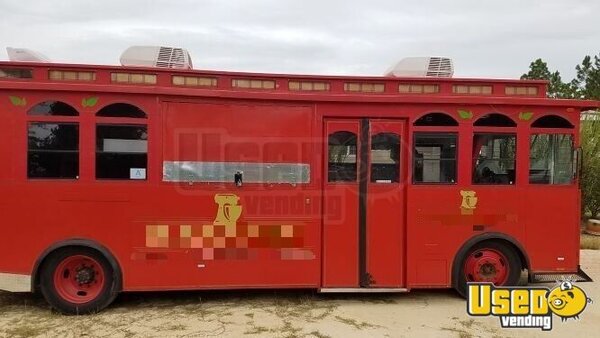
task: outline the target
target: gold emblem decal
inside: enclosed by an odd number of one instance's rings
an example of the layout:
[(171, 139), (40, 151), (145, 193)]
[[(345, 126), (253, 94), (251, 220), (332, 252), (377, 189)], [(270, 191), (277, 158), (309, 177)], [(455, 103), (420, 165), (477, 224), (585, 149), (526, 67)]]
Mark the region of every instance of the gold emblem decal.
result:
[(232, 194), (216, 194), (214, 197), (215, 202), (218, 204), (218, 208), (216, 217), (212, 225), (224, 225), (228, 227), (235, 227), (238, 219), (241, 215), (242, 211), (242, 206), (237, 204), (240, 198), (236, 195)]
[(460, 207), (461, 209), (461, 214), (466, 215), (472, 215), (473, 213), (476, 208), (478, 202), (478, 198), (476, 196), (476, 192), (474, 191), (469, 191), (461, 190), (460, 193), (462, 197), (462, 202)]

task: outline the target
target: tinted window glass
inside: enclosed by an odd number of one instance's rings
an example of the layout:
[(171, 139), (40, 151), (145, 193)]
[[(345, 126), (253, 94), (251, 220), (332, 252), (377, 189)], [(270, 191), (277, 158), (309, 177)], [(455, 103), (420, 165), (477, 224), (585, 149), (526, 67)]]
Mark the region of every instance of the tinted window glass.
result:
[(413, 182), (418, 183), (456, 183), (457, 142), (457, 135), (449, 133), (415, 133), (413, 159)]
[(79, 174), (79, 134), (78, 125), (74, 124), (50, 123), (30, 123), (28, 127), (28, 178), (77, 178)]
[(7, 68), (0, 68), (0, 78), (13, 78), (30, 79), (33, 77), (32, 70), (30, 69)]
[(356, 134), (349, 132), (342, 131), (331, 134), (328, 139), (328, 182), (352, 182), (357, 180), (357, 139)]
[(423, 116), (417, 120), (414, 124), (416, 126), (458, 126), (458, 122), (448, 115), (443, 113), (430, 113)]
[(33, 107), (28, 111), (28, 115), (43, 116), (79, 116), (78, 112), (74, 108), (69, 105), (59, 101), (47, 101), (42, 103), (38, 104)]
[(571, 135), (559, 134), (537, 134), (530, 137), (530, 159), (529, 182), (535, 184), (568, 184), (572, 183), (573, 177), (573, 141)]
[(536, 128), (567, 128), (571, 129), (575, 127), (567, 120), (562, 117), (554, 115), (548, 115), (538, 119), (533, 123), (532, 123), (531, 127)]
[(502, 127), (516, 127), (516, 123), (511, 119), (506, 116), (499, 114), (490, 114), (483, 116), (477, 120), (474, 124), (474, 126), (481, 126)]
[(371, 143), (371, 182), (380, 183), (390, 183), (399, 181), (399, 164), (400, 152), (399, 135), (392, 133), (381, 133), (376, 135), (372, 136)]
[(99, 125), (98, 125), (96, 131), (96, 177), (100, 179), (146, 179), (147, 159), (147, 126)]
[(115, 103), (117, 104), (112, 104), (105, 107), (98, 111), (97, 116), (106, 117), (117, 117), (140, 118), (146, 118), (146, 113), (139, 108), (129, 104), (119, 103)]
[(473, 144), (473, 183), (478, 184), (484, 184), (511, 185), (515, 183), (515, 167), (516, 145), (516, 136), (513, 134), (493, 134), (483, 133), (481, 134), (475, 134)]

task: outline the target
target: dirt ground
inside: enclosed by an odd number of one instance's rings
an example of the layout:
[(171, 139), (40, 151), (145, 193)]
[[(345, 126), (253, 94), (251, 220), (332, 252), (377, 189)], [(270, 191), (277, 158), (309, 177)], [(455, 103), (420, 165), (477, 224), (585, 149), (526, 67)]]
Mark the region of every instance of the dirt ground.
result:
[[(407, 337), (411, 336), (428, 337), (508, 337), (512, 336), (543, 337), (590, 336), (600, 328), (600, 282), (579, 284), (596, 303), (589, 305), (579, 321), (571, 320), (563, 323), (555, 317), (553, 332), (543, 332), (538, 329), (501, 329), (498, 318), (471, 318), (466, 313), (466, 303), (453, 292), (447, 290), (417, 291), (405, 294), (369, 295), (320, 295), (311, 291), (207, 292), (166, 293), (134, 293), (121, 295), (112, 306), (100, 314), (76, 317), (67, 317), (52, 312), (41, 298), (26, 294), (0, 293), (0, 337), (242, 337)], [(582, 250), (582, 267), (594, 279), (600, 281), (600, 251)]]

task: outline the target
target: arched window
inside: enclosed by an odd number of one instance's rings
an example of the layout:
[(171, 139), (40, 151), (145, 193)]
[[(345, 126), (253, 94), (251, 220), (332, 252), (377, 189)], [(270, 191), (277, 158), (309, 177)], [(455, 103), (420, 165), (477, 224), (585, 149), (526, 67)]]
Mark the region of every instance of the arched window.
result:
[[(76, 109), (65, 103), (58, 101), (46, 101), (32, 107), (27, 113), (28, 141), (27, 178), (62, 179), (75, 179), (79, 177), (79, 123), (71, 118), (79, 115)], [(51, 117), (50, 119), (46, 118), (42, 121), (37, 120), (40, 116)]]
[[(132, 105), (121, 103), (116, 103), (103, 108), (97, 113), (96, 140), (96, 179), (134, 180), (145, 180), (147, 176), (147, 149), (148, 131), (146, 123), (147, 113)], [(132, 118), (141, 120), (139, 122), (131, 123)]]
[(554, 115), (548, 115), (539, 118), (531, 124), (531, 128), (566, 128), (571, 129), (575, 127), (568, 121), (564, 118), (560, 116)]
[(516, 123), (508, 117), (504, 115), (496, 113), (492, 113), (483, 116), (476, 121), (475, 120), (474, 126), (497, 127), (516, 127)]
[(413, 126), (458, 126), (458, 122), (450, 116), (444, 113), (430, 113), (421, 117), (414, 122)]
[(100, 117), (115, 117), (138, 118), (147, 118), (146, 113), (139, 108), (130, 104), (122, 103), (116, 103), (107, 106), (101, 109), (96, 115)]
[(26, 115), (35, 116), (78, 116), (79, 114), (77, 110), (71, 106), (63, 102), (59, 101), (46, 101), (36, 105), (29, 109)]
[(355, 133), (344, 131), (339, 131), (329, 135), (328, 140), (328, 182), (354, 182), (357, 178), (357, 137)]

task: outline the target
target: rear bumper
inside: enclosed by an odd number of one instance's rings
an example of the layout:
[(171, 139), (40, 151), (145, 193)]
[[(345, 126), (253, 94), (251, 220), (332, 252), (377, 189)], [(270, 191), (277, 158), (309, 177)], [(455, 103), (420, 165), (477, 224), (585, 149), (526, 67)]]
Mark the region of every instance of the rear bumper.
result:
[(31, 292), (32, 290), (31, 275), (25, 275), (6, 273), (0, 273), (0, 290), (12, 292)]

